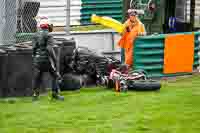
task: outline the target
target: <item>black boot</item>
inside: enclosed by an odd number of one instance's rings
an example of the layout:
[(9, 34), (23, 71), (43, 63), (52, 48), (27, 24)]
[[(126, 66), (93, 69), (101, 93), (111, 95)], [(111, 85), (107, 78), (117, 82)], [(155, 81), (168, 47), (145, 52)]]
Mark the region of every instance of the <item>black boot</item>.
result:
[(32, 101), (38, 101), (39, 99), (39, 91), (38, 90), (34, 90), (33, 93)]
[(64, 96), (59, 95), (57, 92), (53, 92), (52, 94), (52, 98), (56, 100), (64, 101)]

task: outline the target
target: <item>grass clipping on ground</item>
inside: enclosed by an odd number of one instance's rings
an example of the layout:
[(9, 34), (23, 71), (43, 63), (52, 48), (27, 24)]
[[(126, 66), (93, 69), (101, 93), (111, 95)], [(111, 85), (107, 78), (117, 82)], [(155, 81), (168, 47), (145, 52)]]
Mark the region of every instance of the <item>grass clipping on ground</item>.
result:
[(5, 99), (0, 100), (0, 133), (135, 133), (199, 133), (200, 129), (200, 103), (199, 105), (200, 97), (200, 76), (193, 76), (193, 77), (175, 80), (172, 82), (163, 82), (163, 86), (159, 92), (137, 92), (119, 93), (103, 88), (87, 88), (74, 92), (64, 92), (65, 100), (64, 102), (58, 102), (49, 100), (49, 96), (42, 96), (38, 102), (32, 103), (30, 98), (22, 98), (16, 99), (16, 102), (5, 102)]

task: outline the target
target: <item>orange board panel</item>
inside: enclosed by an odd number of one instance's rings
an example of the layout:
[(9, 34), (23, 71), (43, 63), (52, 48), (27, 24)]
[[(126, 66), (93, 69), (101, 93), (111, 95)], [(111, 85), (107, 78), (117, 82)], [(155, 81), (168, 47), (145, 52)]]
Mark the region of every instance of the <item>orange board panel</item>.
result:
[(164, 69), (163, 67), (164, 74), (172, 74), (184, 72), (191, 72), (193, 71), (194, 55), (194, 34), (190, 34), (188, 35), (168, 35), (165, 39), (164, 58)]

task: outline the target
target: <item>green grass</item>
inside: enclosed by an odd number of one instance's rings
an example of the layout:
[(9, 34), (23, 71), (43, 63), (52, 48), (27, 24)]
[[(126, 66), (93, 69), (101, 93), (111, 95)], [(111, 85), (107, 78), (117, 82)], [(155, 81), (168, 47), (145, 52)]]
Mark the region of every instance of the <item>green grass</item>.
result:
[(53, 101), (49, 100), (49, 96), (42, 96), (39, 102), (32, 103), (30, 98), (20, 98), (16, 99), (16, 103), (9, 102), (5, 99), (0, 100), (0, 133), (199, 133), (200, 129), (200, 76), (193, 76), (192, 78), (182, 79), (175, 81), (167, 82), (163, 82), (163, 86), (160, 92), (139, 92), (117, 93), (113, 91), (102, 88), (97, 88), (83, 89), (79, 92), (64, 92), (65, 100), (64, 102)]

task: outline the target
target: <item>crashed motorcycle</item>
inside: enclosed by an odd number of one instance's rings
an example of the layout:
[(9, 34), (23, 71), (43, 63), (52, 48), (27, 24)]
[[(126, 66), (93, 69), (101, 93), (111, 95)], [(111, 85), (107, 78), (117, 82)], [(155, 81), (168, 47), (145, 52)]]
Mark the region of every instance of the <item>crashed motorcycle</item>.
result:
[(79, 47), (74, 50), (74, 52), (72, 61), (72, 65), (71, 65), (74, 71), (74, 72), (78, 73), (82, 75), (86, 75), (92, 79), (93, 79), (93, 84), (96, 85), (105, 85), (106, 80), (107, 80), (112, 69), (116, 68), (122, 63), (119, 61), (112, 57), (106, 57), (101, 54), (99, 54), (90, 50), (86, 47)]
[(114, 69), (113, 69), (111, 73), (110, 72), (109, 82), (112, 83), (113, 86), (111, 87), (115, 88), (115, 91), (120, 92), (125, 92), (129, 90), (142, 91), (153, 91), (160, 90), (161, 86), (161, 83), (159, 81), (155, 81), (150, 79), (148, 79), (147, 73), (144, 71), (143, 70), (127, 71), (126, 72)]
[(161, 87), (161, 83), (158, 81), (154, 81), (148, 78), (148, 74), (145, 71), (141, 70), (130, 71), (127, 66), (128, 65), (121, 64), (121, 62), (113, 57), (106, 57), (102, 55), (100, 55), (92, 51), (85, 47), (79, 47), (74, 50), (74, 52), (72, 62), (72, 67), (74, 71), (82, 75), (86, 74), (87, 75), (93, 79), (93, 83), (98, 86), (103, 86), (107, 88), (114, 88), (118, 92), (124, 92), (129, 90), (144, 91), (148, 91), (159, 90)]

